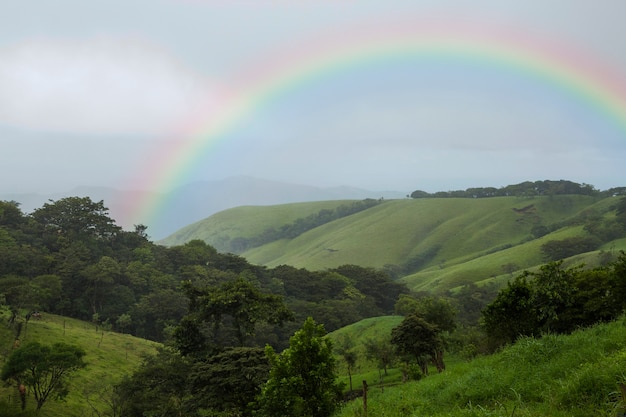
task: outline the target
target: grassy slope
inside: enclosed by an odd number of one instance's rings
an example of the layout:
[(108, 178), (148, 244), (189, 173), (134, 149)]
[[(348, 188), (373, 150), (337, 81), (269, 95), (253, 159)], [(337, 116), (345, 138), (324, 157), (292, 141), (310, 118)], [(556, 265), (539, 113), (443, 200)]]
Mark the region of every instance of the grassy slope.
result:
[[(532, 239), (531, 228), (540, 224), (548, 226), (567, 220), (587, 210), (605, 213), (615, 201), (612, 197), (599, 200), (592, 197), (571, 195), (528, 198), (504, 197), (477, 199), (418, 199), (392, 200), (347, 217), (339, 219), (309, 231), (291, 240), (280, 240), (249, 250), (243, 254), (251, 263), (272, 267), (283, 264), (310, 269), (323, 269), (349, 264), (381, 268), (386, 265), (402, 265), (412, 258), (430, 252), (435, 254), (417, 273), (403, 278), (409, 287), (417, 290), (442, 291), (470, 282), (502, 282), (511, 276), (503, 270), (505, 265), (513, 263), (519, 270), (531, 268), (544, 262), (539, 248), (545, 242), (585, 233), (580, 226), (565, 227), (539, 239)], [(224, 211), (186, 228), (176, 234), (176, 242), (181, 243), (191, 238), (201, 238), (214, 245), (238, 237), (251, 237), (270, 227), (277, 228), (296, 219), (346, 202), (345, 201), (303, 203), (264, 207), (243, 207)], [(619, 249), (625, 245), (622, 241), (604, 249)], [(586, 256), (587, 263), (594, 264), (595, 253)], [(514, 211), (531, 205), (524, 213)]]
[[(441, 374), (434, 374), (419, 381), (393, 386), (386, 386), (384, 391), (375, 386), (378, 381), (378, 374), (373, 372), (353, 376), (353, 381), (367, 380), (370, 387), (368, 394), (368, 415), (393, 417), (408, 416), (525, 416), (529, 417), (550, 416), (561, 417), (614, 416), (626, 409), (618, 393), (618, 383), (626, 383), (626, 318), (578, 331), (571, 335), (545, 336), (541, 339), (526, 338), (494, 355), (479, 358), (469, 362), (449, 362), (446, 371)], [(358, 399), (346, 405), (336, 417), (354, 417), (363, 415), (362, 400)], [(358, 323), (340, 331), (351, 332), (363, 324)], [(383, 318), (380, 329), (389, 327), (390, 318)], [(365, 328), (373, 329), (378, 326), (370, 321)], [(337, 331), (328, 336), (336, 339)], [(396, 372), (390, 372), (390, 378), (396, 377)]]
[[(67, 417), (91, 415), (91, 409), (87, 401), (87, 397), (102, 411), (106, 410), (106, 405), (98, 398), (100, 393), (104, 393), (125, 375), (130, 373), (139, 365), (144, 354), (155, 352), (157, 344), (146, 340), (123, 334), (100, 330), (97, 332), (93, 324), (59, 316), (45, 314), (42, 320), (30, 320), (20, 338), (22, 344), (34, 341), (49, 344), (60, 342), (81, 346), (87, 353), (84, 359), (88, 366), (73, 375), (67, 398), (63, 402), (50, 399), (44, 405), (38, 416), (62, 416)], [(0, 317), (0, 357), (2, 364), (13, 348), (14, 338), (12, 331), (7, 328), (6, 323), (9, 313), (5, 311)], [(14, 386), (0, 385), (0, 401), (12, 401), (17, 414), (19, 400)], [(30, 395), (27, 401), (27, 410), (34, 410), (35, 400)]]
[(203, 240), (221, 251), (228, 251), (228, 241), (238, 237), (248, 238), (258, 235), (268, 228), (273, 227), (277, 228), (284, 224), (288, 224), (299, 218), (307, 217), (324, 209), (333, 209), (348, 201), (338, 200), (336, 201), (327, 201), (286, 204), (270, 206), (242, 206), (220, 212), (200, 221), (187, 226), (158, 243), (169, 246), (180, 245), (194, 239)]

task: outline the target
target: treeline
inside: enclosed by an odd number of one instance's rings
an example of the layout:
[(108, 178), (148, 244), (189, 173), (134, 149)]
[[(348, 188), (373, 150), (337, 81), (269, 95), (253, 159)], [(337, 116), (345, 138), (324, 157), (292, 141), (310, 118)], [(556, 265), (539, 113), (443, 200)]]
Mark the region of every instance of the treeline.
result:
[[(310, 271), (283, 266), (272, 269), (250, 264), (243, 258), (232, 254), (221, 254), (203, 241), (195, 240), (180, 246), (164, 247), (150, 241), (145, 227), (140, 225), (131, 231), (124, 231), (110, 218), (103, 202), (93, 202), (88, 198), (71, 197), (47, 203), (29, 214), (22, 213), (17, 202), (0, 201), (0, 304), (9, 305), (15, 312), (44, 311), (94, 322), (104, 327), (161, 342), (171, 340), (173, 331), (190, 311), (189, 285), (204, 290), (243, 280), (262, 292), (283, 298), (294, 319), (280, 326), (272, 323), (261, 324), (265, 328), (249, 342), (259, 346), (269, 343), (276, 348), (285, 348), (289, 338), (306, 317), (312, 317), (331, 331), (363, 318), (392, 313), (396, 296), (408, 292), (405, 286), (395, 282), (385, 273), (367, 268), (348, 266), (326, 271)], [(367, 201), (352, 207), (345, 207), (332, 215), (339, 215), (377, 203)]]
[(279, 229), (271, 228), (266, 229), (258, 235), (250, 238), (237, 237), (229, 241), (228, 245), (231, 252), (238, 254), (243, 252), (251, 248), (257, 247), (277, 240), (286, 239), (293, 239), (306, 232), (320, 226), (338, 219), (363, 211), (380, 204), (384, 200), (366, 199), (364, 200), (341, 205), (333, 209), (324, 209), (306, 217), (296, 219), (293, 223), (283, 225)]
[(526, 197), (552, 195), (583, 195), (603, 197), (614, 196), (622, 196), (626, 195), (626, 187), (615, 187), (603, 191), (597, 190), (594, 186), (587, 184), (580, 184), (566, 180), (545, 180), (541, 181), (528, 181), (499, 188), (491, 187), (475, 187), (464, 190), (442, 191), (431, 193), (420, 190), (413, 191), (410, 195), (411, 198), (482, 198), (512, 196), (519, 197)]

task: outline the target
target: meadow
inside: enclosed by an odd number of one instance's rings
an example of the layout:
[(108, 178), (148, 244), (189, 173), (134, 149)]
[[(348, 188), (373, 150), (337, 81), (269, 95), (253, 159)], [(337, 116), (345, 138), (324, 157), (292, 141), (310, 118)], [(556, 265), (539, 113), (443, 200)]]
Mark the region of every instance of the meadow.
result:
[[(71, 375), (69, 393), (63, 401), (48, 400), (37, 415), (42, 417), (49, 416), (75, 417), (97, 415), (110, 411), (109, 394), (114, 384), (138, 367), (144, 355), (155, 353), (159, 344), (126, 334), (116, 333), (90, 323), (65, 317), (44, 313), (41, 319), (32, 319), (23, 325), (19, 343), (24, 344), (36, 341), (46, 344), (61, 342), (82, 347), (86, 352), (84, 359), (88, 366)], [(20, 401), (14, 383), (4, 383), (0, 387), (0, 416), (20, 416)], [(15, 335), (13, 329), (7, 325), (9, 314), (8, 310), (0, 309), (0, 357), (3, 363), (15, 347)], [(25, 416), (34, 411), (35, 405), (34, 398), (29, 396)]]
[[(463, 416), (479, 417), (496, 416), (539, 417), (547, 416), (562, 417), (609, 417), (622, 416), (626, 411), (626, 403), (619, 384), (626, 384), (626, 317), (616, 321), (579, 330), (569, 335), (545, 335), (540, 338), (524, 338), (492, 355), (484, 356), (468, 361), (450, 357), (446, 371), (439, 374), (435, 372), (417, 381), (398, 383), (399, 372), (392, 370), (385, 385), (378, 385), (378, 373), (363, 361), (359, 375), (352, 376), (355, 381), (367, 380), (369, 386), (367, 398), (367, 416), (384, 417), (430, 416), (434, 417)], [(363, 400), (358, 398), (345, 405), (336, 417), (365, 417)]]

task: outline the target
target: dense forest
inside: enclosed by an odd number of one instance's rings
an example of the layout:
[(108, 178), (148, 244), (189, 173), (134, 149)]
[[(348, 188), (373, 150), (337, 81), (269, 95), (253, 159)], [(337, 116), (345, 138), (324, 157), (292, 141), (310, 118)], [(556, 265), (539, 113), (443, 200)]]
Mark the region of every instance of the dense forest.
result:
[[(232, 254), (222, 254), (202, 241), (196, 240), (181, 246), (166, 247), (151, 243), (144, 227), (139, 225), (132, 231), (124, 231), (110, 218), (103, 202), (93, 202), (88, 198), (71, 197), (48, 203), (28, 215), (22, 213), (17, 202), (0, 202), (0, 291), (2, 302), (16, 309), (40, 310), (95, 322), (108, 327), (160, 342), (166, 341), (179, 321), (188, 313), (190, 288), (218, 288), (222, 285), (239, 280), (260, 291), (282, 297), (295, 315), (293, 323), (300, 323), (310, 315), (331, 331), (364, 318), (392, 313), (397, 296), (408, 291), (404, 286), (393, 281), (384, 273), (371, 269), (349, 266), (327, 271), (311, 271), (284, 266), (272, 269), (250, 264), (243, 258)], [(299, 324), (286, 323), (283, 327), (275, 326), (264, 330), (258, 341), (261, 346), (267, 341), (282, 349)]]
[[(581, 266), (566, 268), (559, 258), (559, 248), (550, 248), (550, 262), (533, 272), (526, 271), (501, 288), (468, 284), (457, 291), (444, 294), (414, 294), (384, 271), (350, 264), (317, 272), (285, 265), (269, 268), (251, 264), (238, 255), (221, 253), (198, 239), (179, 246), (167, 247), (151, 243), (144, 225), (126, 232), (114, 223), (102, 201), (94, 202), (88, 198), (72, 197), (50, 202), (26, 215), (16, 202), (0, 201), (0, 303), (12, 310), (11, 322), (24, 313), (27, 319), (41, 311), (82, 319), (115, 331), (129, 333), (165, 344), (156, 357), (147, 358), (138, 371), (121, 382), (112, 394), (124, 416), (140, 416), (155, 412), (194, 416), (207, 415), (332, 415), (345, 388), (336, 383), (333, 349), (324, 334), (365, 318), (397, 314), (405, 318), (393, 331), (366, 346), (369, 356), (383, 368), (401, 364), (407, 379), (425, 377), (431, 362), (441, 373), (445, 368), (444, 351), (453, 351), (463, 358), (491, 352), (521, 336), (539, 336), (545, 333), (567, 333), (581, 327), (615, 319), (626, 309), (626, 256), (623, 252), (602, 266), (591, 269)], [(335, 352), (349, 367), (354, 347), (347, 341), (336, 346)], [(626, 227), (626, 197), (617, 202), (615, 226)], [(4, 367), (3, 379), (15, 375)], [(21, 329), (15, 325), (16, 340)]]

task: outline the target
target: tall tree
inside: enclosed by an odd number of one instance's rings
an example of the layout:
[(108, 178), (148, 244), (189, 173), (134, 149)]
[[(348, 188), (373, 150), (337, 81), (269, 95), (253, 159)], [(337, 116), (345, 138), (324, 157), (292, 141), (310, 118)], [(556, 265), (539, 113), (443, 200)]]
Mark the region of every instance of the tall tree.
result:
[(40, 208), (35, 210), (32, 214), (33, 218), (36, 220), (47, 230), (69, 238), (90, 238), (107, 239), (111, 237), (122, 230), (109, 216), (103, 201), (94, 202), (88, 197), (66, 197), (55, 202), (51, 200)]
[(439, 335), (440, 331), (435, 325), (427, 322), (416, 314), (412, 314), (404, 318), (405, 319), (398, 326), (392, 329), (391, 339), (391, 343), (395, 345), (397, 350), (400, 355), (414, 358), (419, 365), (424, 375), (428, 375), (428, 361), (435, 358), (438, 351), (443, 348), (441, 339)]
[[(263, 292), (252, 283), (240, 277), (232, 281), (226, 282), (219, 286), (205, 289), (201, 289), (193, 286), (189, 283), (186, 284), (186, 290), (190, 300), (190, 318), (211, 324), (213, 331), (213, 343), (217, 342), (217, 335), (227, 318), (230, 323), (230, 328), (234, 333), (235, 340), (239, 346), (245, 346), (247, 341), (255, 334), (255, 330), (257, 322), (264, 322), (272, 324), (280, 324), (293, 318), (292, 312), (284, 305), (283, 297)], [(225, 345), (232, 345), (230, 342)], [(217, 344), (225, 344), (221, 342)]]
[(323, 325), (316, 324), (314, 320), (309, 317), (300, 329), (290, 338), (290, 346), (278, 356), (270, 346), (266, 346), (266, 353), (271, 365), (270, 375), (269, 379), (263, 388), (259, 400), (259, 404), (263, 415), (270, 417), (299, 416), (304, 417), (327, 417), (332, 415), (339, 405), (343, 385), (336, 382), (335, 360), (332, 353), (332, 343), (327, 337)]

